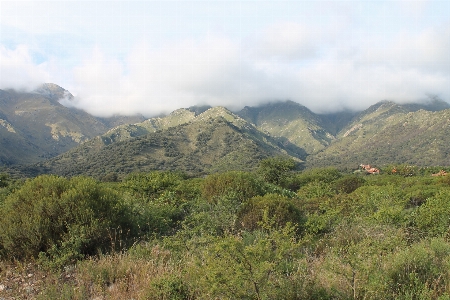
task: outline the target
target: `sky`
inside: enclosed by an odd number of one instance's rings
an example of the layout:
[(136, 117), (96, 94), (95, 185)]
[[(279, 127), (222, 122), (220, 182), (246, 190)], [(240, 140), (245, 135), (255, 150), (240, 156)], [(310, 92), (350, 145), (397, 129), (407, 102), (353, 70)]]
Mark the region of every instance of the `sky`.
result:
[(61, 100), (62, 104), (83, 109), (96, 116), (129, 115), (139, 113), (149, 117), (171, 112), (176, 109), (196, 105), (224, 106), (234, 110), (276, 101), (292, 100), (306, 106), (316, 113), (328, 113), (346, 109), (361, 110), (382, 100), (392, 100), (400, 103), (424, 101), (435, 96), (450, 103), (450, 1), (415, 0), (381, 1), (308, 1), (304, 0), (290, 1), (214, 1), (12, 1), (0, 0), (0, 89), (32, 90), (44, 82), (55, 83), (71, 92), (75, 98)]

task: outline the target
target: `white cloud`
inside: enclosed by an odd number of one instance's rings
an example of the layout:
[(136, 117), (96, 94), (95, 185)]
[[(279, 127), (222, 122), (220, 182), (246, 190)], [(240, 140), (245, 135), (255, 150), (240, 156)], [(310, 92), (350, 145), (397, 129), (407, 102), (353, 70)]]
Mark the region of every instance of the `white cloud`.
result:
[(237, 44), (228, 38), (211, 34), (200, 40), (186, 40), (176, 43), (166, 44), (159, 48), (153, 48), (145, 43), (138, 44), (123, 62), (108, 57), (97, 47), (81, 66), (75, 69), (75, 82), (76, 98), (72, 104), (97, 115), (107, 115), (120, 112), (128, 114), (139, 113), (149, 116), (169, 112), (178, 108), (200, 104), (219, 105), (237, 109), (247, 105), (255, 105), (262, 102), (277, 99), (287, 99), (286, 84), (291, 82), (282, 74), (282, 70), (264, 69), (248, 57), (243, 57)]
[(252, 45), (248, 45), (250, 53), (248, 54), (260, 56), (263, 58), (287, 60), (296, 60), (314, 57), (317, 53), (318, 49), (318, 42), (320, 37), (320, 33), (319, 29), (315, 29), (296, 22), (282, 22), (278, 23), (275, 23), (262, 30), (259, 34), (252, 39)]
[[(233, 39), (209, 32), (203, 39), (189, 39), (153, 47), (146, 43), (137, 44), (123, 62), (107, 57), (97, 47), (89, 59), (75, 70), (75, 86), (78, 94), (77, 105), (95, 114), (125, 113), (130, 114), (139, 112), (149, 116), (197, 104), (221, 105), (234, 109), (269, 101), (292, 99), (318, 112), (328, 112), (344, 108), (363, 109), (378, 101), (386, 99), (402, 102), (414, 101), (424, 98), (426, 94), (436, 94), (447, 100), (450, 95), (448, 67), (449, 40), (445, 33), (431, 29), (415, 34), (398, 34), (389, 44), (381, 45), (377, 44), (381, 38), (375, 36), (358, 45), (352, 44), (347, 45), (342, 41), (334, 47), (319, 50), (319, 46), (301, 24), (273, 24), (264, 31), (267, 35), (252, 37), (257, 45), (269, 45), (265, 48), (257, 48), (258, 54), (243, 48)], [(283, 30), (288, 30), (295, 29), (283, 35)]]
[(429, 1), (307, 2), (284, 1), (279, 5), (270, 1), (260, 5), (255, 2), (235, 2), (229, 8), (225, 2), (174, 1), (172, 6), (161, 1), (141, 2), (109, 2), (92, 1), (90, 6), (69, 2), (46, 2), (41, 5), (1, 4), (0, 43), (13, 46), (0, 46), (0, 88), (25, 88), (50, 80), (68, 89), (76, 96), (71, 104), (97, 115), (142, 113), (150, 116), (197, 104), (221, 105), (236, 109), (269, 101), (289, 99), (303, 104), (318, 112), (335, 110), (345, 107), (360, 109), (381, 100), (411, 101), (424, 98), (426, 94), (435, 94), (450, 102), (450, 26), (447, 13), (450, 3)]
[(0, 89), (6, 89), (11, 88), (21, 90), (32, 90), (38, 85), (48, 80), (49, 76), (45, 68), (45, 64), (37, 65), (33, 62), (30, 52), (27, 46), (23, 45), (19, 45), (14, 49), (8, 49), (0, 44)]

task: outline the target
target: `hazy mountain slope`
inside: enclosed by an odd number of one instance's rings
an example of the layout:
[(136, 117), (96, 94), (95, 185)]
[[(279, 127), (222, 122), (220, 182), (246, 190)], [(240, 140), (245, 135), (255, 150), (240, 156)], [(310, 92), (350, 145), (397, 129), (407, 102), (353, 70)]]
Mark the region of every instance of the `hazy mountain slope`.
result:
[(286, 138), (292, 143), (302, 148), (309, 154), (311, 154), (323, 149), (327, 146), (334, 140), (334, 136), (327, 130), (322, 118), (305, 107), (297, 103), (290, 101), (273, 103), (258, 107), (246, 107), (238, 113), (239, 116), (254, 124), (260, 129), (269, 133), (273, 136)]
[(353, 119), (358, 113), (358, 112), (348, 110), (344, 110), (339, 112), (327, 114), (321, 114), (317, 115), (321, 118), (322, 122), (322, 126), (330, 133), (334, 136), (336, 137), (339, 132), (350, 123)]
[(127, 116), (120, 115), (116, 115), (109, 117), (97, 117), (96, 119), (100, 121), (102, 123), (108, 128), (112, 128), (126, 124), (133, 124), (142, 122), (146, 120), (147, 118), (142, 115), (138, 114), (139, 115)]
[[(258, 131), (251, 125), (241, 119), (235, 119), (227, 120), (233, 115), (228, 115), (228, 111), (222, 108), (214, 108), (200, 115), (193, 121), (165, 129), (121, 141), (117, 141), (107, 145), (90, 141), (79, 146), (60, 156), (37, 165), (38, 172), (45, 172), (63, 175), (73, 175), (82, 174), (95, 176), (99, 178), (111, 172), (125, 174), (134, 171), (148, 171), (157, 169), (166, 170), (180, 170), (192, 174), (200, 174), (228, 170), (247, 170), (256, 168), (260, 159), (273, 155), (284, 155), (288, 153), (282, 144), (268, 136)], [(253, 135), (255, 129), (259, 136)], [(237, 125), (232, 122), (243, 123)]]
[(331, 165), (347, 168), (356, 168), (360, 163), (382, 165), (393, 163), (405, 163), (422, 166), (433, 165), (450, 165), (450, 152), (448, 148), (450, 141), (450, 109), (435, 111), (427, 111), (422, 108), (432, 109), (426, 105), (400, 105), (392, 102), (384, 101), (372, 106), (357, 116), (353, 121), (338, 134), (337, 140), (328, 147), (316, 155), (308, 157), (306, 166), (326, 166)]
[(0, 108), (1, 122), (8, 125), (0, 133), (0, 149), (10, 153), (7, 160), (3, 160), (2, 164), (26, 163), (41, 160), (46, 157), (51, 157), (64, 152), (84, 141), (106, 131), (106, 127), (100, 122), (88, 114), (78, 110), (69, 109), (61, 105), (56, 99), (69, 93), (56, 85), (46, 85), (39, 91), (28, 93), (12, 91), (0, 91)]
[[(168, 115), (146, 119), (135, 122), (129, 122), (131, 117), (120, 117), (122, 121), (128, 121), (113, 127), (109, 131), (102, 135), (102, 142), (107, 145), (114, 142), (126, 140), (130, 138), (144, 135), (159, 130), (167, 129), (179, 125), (184, 124), (194, 119), (194, 118), (212, 107), (207, 106), (195, 106), (188, 108), (181, 108), (174, 111)], [(103, 119), (107, 124), (111, 124), (113, 122), (108, 122), (108, 119)]]
[(195, 113), (186, 109), (182, 108), (175, 111), (168, 115), (169, 116), (161, 117), (151, 118), (139, 123), (122, 125), (111, 129), (100, 137), (102, 138), (95, 141), (100, 142), (104, 144), (104, 145), (108, 145), (115, 142), (122, 141), (135, 137), (142, 136), (147, 134), (179, 125), (184, 124), (195, 118)]
[(59, 103), (60, 99), (70, 99), (74, 97), (67, 91), (55, 84), (46, 83), (32, 92), (20, 92), (12, 90), (0, 90), (0, 165), (25, 164), (36, 162), (61, 154), (82, 143), (105, 132), (109, 129), (108, 124), (119, 124), (133, 120), (142, 120), (143, 116), (131, 117), (115, 117), (99, 119), (81, 110), (66, 107)]
[[(96, 118), (82, 111), (60, 105), (60, 99), (71, 100), (73, 95), (55, 84), (45, 84), (32, 93), (0, 90), (0, 167), (18, 164), (27, 165), (23, 170), (28, 169), (29, 173), (52, 172), (65, 175), (88, 174), (99, 176), (107, 171), (117, 172), (123, 174), (131, 170), (178, 169), (193, 173), (202, 173), (228, 169), (247, 169), (257, 166), (251, 164), (268, 155), (285, 154), (307, 162), (306, 166), (312, 167), (329, 165), (352, 169), (361, 163), (379, 164), (404, 163), (423, 165), (450, 165), (447, 147), (449, 141), (449, 104), (436, 98), (424, 103), (398, 104), (387, 101), (380, 102), (359, 113), (347, 111), (324, 115), (315, 114), (305, 107), (291, 101), (273, 103), (256, 107), (246, 107), (236, 114), (222, 107), (197, 106), (179, 109), (168, 115), (144, 120), (143, 116), (115, 116), (108, 118)], [(69, 150), (66, 154), (36, 165), (31, 164), (59, 155)]]

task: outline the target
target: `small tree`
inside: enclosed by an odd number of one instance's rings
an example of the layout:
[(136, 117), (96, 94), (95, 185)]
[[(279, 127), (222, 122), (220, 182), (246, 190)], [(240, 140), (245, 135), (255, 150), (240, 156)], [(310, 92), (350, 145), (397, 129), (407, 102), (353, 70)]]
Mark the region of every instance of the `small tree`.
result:
[(291, 158), (286, 158), (279, 156), (273, 157), (261, 160), (259, 165), (258, 172), (266, 182), (273, 183), (273, 184), (282, 185), (286, 180), (290, 172), (296, 168), (296, 162)]

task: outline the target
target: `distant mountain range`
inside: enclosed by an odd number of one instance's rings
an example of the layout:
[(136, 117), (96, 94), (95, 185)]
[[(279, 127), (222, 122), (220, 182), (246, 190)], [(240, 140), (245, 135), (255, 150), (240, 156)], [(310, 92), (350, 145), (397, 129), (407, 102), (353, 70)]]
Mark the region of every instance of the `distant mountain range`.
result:
[(247, 107), (237, 112), (232, 112), (223, 107), (199, 107), (181, 108), (166, 116), (146, 119), (142, 116), (127, 117), (97, 118), (79, 110), (65, 107), (58, 102), (63, 97), (72, 97), (69, 92), (54, 84), (46, 84), (32, 93), (0, 90), (0, 164), (12, 171), (30, 175), (51, 173), (69, 176), (83, 174), (100, 178), (110, 173), (124, 174), (135, 171), (162, 170), (178, 170), (197, 175), (233, 169), (248, 170), (255, 168), (260, 160), (268, 156), (281, 155), (294, 158), (304, 167), (333, 166), (344, 169), (355, 169), (361, 163), (380, 165), (405, 163), (417, 165), (450, 165), (450, 105), (440, 99), (430, 99), (428, 103), (398, 104), (388, 101), (382, 101), (361, 112), (346, 111), (324, 115), (316, 114), (300, 104), (290, 101), (272, 103), (256, 107)]
[(126, 117), (96, 118), (81, 110), (65, 107), (57, 101), (63, 98), (73, 97), (68, 91), (54, 84), (45, 84), (32, 92), (20, 92), (12, 90), (0, 90), (0, 165), (8, 165), (34, 163), (49, 158), (53, 157), (65, 152), (89, 139), (104, 133), (109, 129), (120, 124), (144, 121), (144, 116)]

